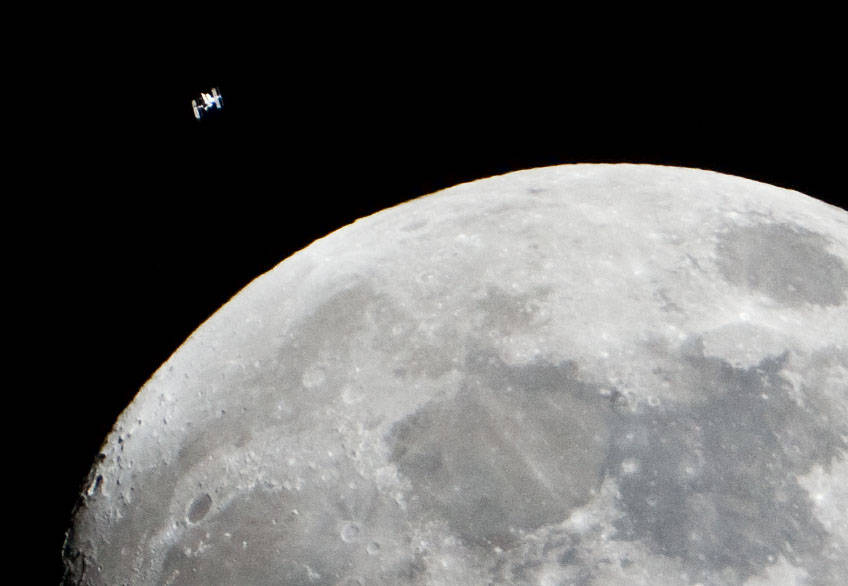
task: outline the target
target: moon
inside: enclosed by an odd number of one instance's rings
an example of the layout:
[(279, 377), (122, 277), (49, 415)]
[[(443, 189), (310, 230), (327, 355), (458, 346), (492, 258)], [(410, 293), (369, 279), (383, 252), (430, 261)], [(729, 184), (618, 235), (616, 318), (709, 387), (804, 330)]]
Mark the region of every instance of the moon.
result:
[(91, 471), (62, 552), (69, 582), (83, 584), (842, 584), (848, 569), (848, 212), (794, 191), (706, 170), (631, 164), (577, 164), (525, 170), (466, 183), (375, 213), (316, 241), (255, 280), (201, 325), (150, 379), (119, 418)]

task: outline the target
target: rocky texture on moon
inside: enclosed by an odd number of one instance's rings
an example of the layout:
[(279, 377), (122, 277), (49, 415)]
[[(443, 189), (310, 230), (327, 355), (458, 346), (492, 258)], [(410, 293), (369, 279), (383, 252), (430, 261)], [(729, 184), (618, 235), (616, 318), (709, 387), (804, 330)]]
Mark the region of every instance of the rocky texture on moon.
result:
[(709, 171), (641, 165), (571, 165), (527, 170), (464, 184), (377, 213), (320, 239), (253, 282), (198, 329), (154, 375), (119, 419), (96, 463), (70, 529), (64, 554), (70, 582), (86, 584), (844, 584), (848, 564), (848, 213), (799, 193)]

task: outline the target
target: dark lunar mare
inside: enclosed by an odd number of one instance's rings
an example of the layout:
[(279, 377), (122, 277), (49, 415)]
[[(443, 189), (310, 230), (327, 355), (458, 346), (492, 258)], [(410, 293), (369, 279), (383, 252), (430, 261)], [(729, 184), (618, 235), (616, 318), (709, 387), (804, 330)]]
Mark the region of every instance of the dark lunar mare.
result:
[(565, 517), (570, 509), (586, 504), (600, 481), (608, 436), (604, 399), (594, 387), (575, 378), (577, 370), (573, 363), (552, 364), (540, 363), (511, 369), (488, 351), (471, 352), (467, 358), (465, 382), (455, 398), (433, 402), (395, 425), (388, 439), (393, 461), (413, 485), (412, 505), (423, 517), (434, 516), (444, 521), (469, 545), (509, 549), (516, 544), (521, 534)]
[[(623, 515), (617, 522), (613, 539), (642, 542), (654, 553), (679, 559), (692, 577), (706, 578), (730, 568), (740, 580), (759, 574), (782, 555), (793, 564), (815, 569), (823, 584), (833, 579), (834, 569), (822, 553), (830, 536), (814, 515), (809, 498), (797, 479), (818, 463), (828, 471), (833, 460), (846, 452), (846, 422), (835, 421), (813, 395), (802, 408), (789, 396), (789, 383), (779, 375), (790, 354), (772, 356), (749, 368), (737, 368), (720, 359), (705, 356), (699, 339), (679, 354), (679, 371), (668, 377), (683, 388), (680, 395), (697, 397), (689, 404), (654, 404), (631, 409), (624, 394), (616, 390), (602, 397), (599, 385), (583, 382), (573, 362), (550, 363), (543, 360), (527, 365), (509, 366), (488, 350), (468, 354), (466, 384), (457, 399), (429, 405), (396, 426), (392, 437), (393, 459), (413, 484), (414, 498), (427, 511), (443, 518), (469, 544), (509, 547), (516, 541), (509, 528), (530, 531), (567, 517), (570, 511), (589, 502), (589, 491), (609, 476), (618, 484)], [(578, 471), (587, 481), (560, 501), (542, 489), (535, 477), (525, 472), (518, 436), (511, 436), (509, 421), (493, 419), (491, 404), (501, 402), (524, 425), (523, 432), (551, 434), (547, 452), (531, 454), (543, 468), (547, 458), (563, 472), (558, 481)], [(568, 427), (579, 428), (581, 437), (551, 433)], [(599, 432), (604, 438), (603, 446), (586, 438)], [(593, 453), (601, 454), (601, 465), (595, 470)], [(623, 471), (626, 460), (634, 463), (635, 471)]]
[[(617, 479), (624, 515), (618, 522), (616, 539), (644, 541), (657, 554), (677, 557), (700, 577), (731, 567), (741, 580), (757, 574), (781, 555), (794, 564), (810, 567), (806, 560), (816, 560), (812, 566), (826, 572), (827, 562), (819, 555), (829, 536), (813, 513), (806, 491), (798, 484), (798, 476), (806, 474), (817, 463), (829, 470), (832, 460), (845, 452), (845, 422), (833, 421), (813, 398), (802, 408), (788, 395), (789, 383), (779, 376), (789, 354), (766, 358), (751, 368), (736, 368), (721, 359), (705, 357), (700, 349), (683, 357), (686, 375), (677, 379), (700, 399), (689, 405), (662, 405), (636, 412), (619, 409), (604, 473)], [(622, 465), (627, 458), (640, 464), (637, 473), (622, 474)]]
[(827, 251), (829, 242), (826, 237), (794, 224), (756, 224), (752, 226), (732, 226), (720, 234), (716, 249), (717, 267), (724, 278), (732, 284), (767, 295), (780, 303), (794, 307), (810, 304), (822, 306), (837, 306), (843, 304), (848, 296), (848, 268), (841, 259)]

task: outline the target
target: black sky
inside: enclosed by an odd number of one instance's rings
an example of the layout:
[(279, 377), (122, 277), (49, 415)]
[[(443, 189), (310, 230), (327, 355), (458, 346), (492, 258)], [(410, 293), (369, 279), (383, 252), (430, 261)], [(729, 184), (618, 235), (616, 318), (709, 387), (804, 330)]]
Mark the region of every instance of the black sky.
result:
[[(112, 423), (142, 385), (195, 328), (252, 279), (316, 239), (366, 214), (462, 182), (529, 167), (580, 162), (639, 162), (704, 168), (775, 184), (844, 206), (845, 114), (840, 108), (832, 71), (820, 62), (787, 51), (774, 58), (731, 59), (707, 52), (696, 59), (677, 61), (671, 48), (658, 57), (635, 57), (625, 50), (605, 60), (545, 49), (544, 55), (478, 47), (463, 51), (428, 48), (404, 52), (389, 44), (360, 50), (356, 44), (324, 54), (314, 47), (285, 44), (278, 53), (236, 51), (234, 40), (224, 37), (214, 51), (186, 51), (155, 57), (98, 54), (80, 71), (72, 70), (79, 106), (55, 131), (69, 157), (60, 174), (67, 193), (40, 213), (40, 237), (50, 244), (41, 260), (53, 287), (55, 373), (63, 388), (50, 394), (56, 487), (49, 535), (57, 555), (76, 495)], [(216, 85), (224, 96), (224, 109), (198, 122), (191, 112), (191, 98)]]

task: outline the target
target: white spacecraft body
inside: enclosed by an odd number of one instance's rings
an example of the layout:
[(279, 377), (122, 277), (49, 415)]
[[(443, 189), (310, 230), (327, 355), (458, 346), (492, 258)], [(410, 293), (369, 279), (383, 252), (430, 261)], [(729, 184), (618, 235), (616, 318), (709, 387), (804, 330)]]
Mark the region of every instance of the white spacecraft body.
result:
[(201, 99), (202, 103), (199, 104), (197, 100), (192, 99), (192, 106), (195, 118), (200, 119), (203, 113), (214, 107), (222, 109), (223, 102), (222, 97), (216, 88), (212, 88), (211, 93), (201, 92)]

